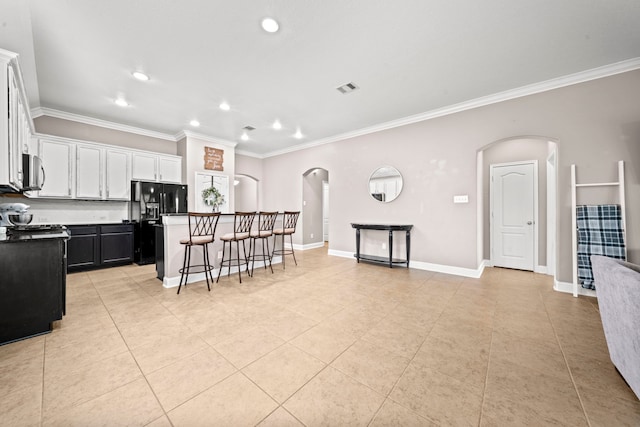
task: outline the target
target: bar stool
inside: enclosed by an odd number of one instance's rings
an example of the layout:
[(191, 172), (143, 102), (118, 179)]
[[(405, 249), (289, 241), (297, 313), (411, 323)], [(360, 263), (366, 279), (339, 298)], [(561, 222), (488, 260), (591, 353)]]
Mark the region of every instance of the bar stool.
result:
[[(272, 236), (275, 223), (278, 212), (258, 212), (258, 230), (252, 231), (250, 233), (250, 251), (252, 262), (251, 275), (253, 276), (255, 261), (256, 256), (264, 261), (264, 268), (267, 269), (267, 259), (272, 273), (274, 272), (271, 263), (271, 256), (268, 242), (268, 238)], [(262, 240), (262, 254), (256, 255), (256, 249), (258, 239)], [(266, 252), (265, 249), (265, 241), (266, 243)]]
[[(223, 235), (220, 239), (223, 243), (223, 254), (216, 283), (219, 281), (220, 276), (223, 266), (228, 266), (228, 278), (230, 275), (231, 266), (235, 265), (238, 267), (238, 271), (240, 283), (242, 283), (240, 265), (246, 265), (248, 274), (248, 265), (249, 261), (246, 253), (245, 240), (250, 237), (250, 232), (256, 212), (236, 212), (234, 218), (234, 232)], [(237, 252), (237, 259), (235, 260), (231, 259), (232, 253), (232, 242), (236, 242)], [(244, 262), (240, 261), (239, 243), (241, 240), (243, 244)], [(225, 253), (226, 243), (229, 243), (229, 259), (225, 259)]]
[[(293, 255), (295, 264), (297, 264), (293, 247), (292, 236), (295, 232), (296, 226), (300, 211), (284, 211), (283, 222), (283, 227), (274, 229), (273, 233), (276, 237), (274, 240), (274, 249), (272, 255), (282, 255), (282, 259), (283, 269), (285, 269), (285, 259), (286, 255)], [(275, 240), (278, 236), (282, 236), (282, 249), (278, 250), (275, 249)], [(290, 235), (291, 249), (285, 249), (284, 243), (285, 235)]]
[[(192, 273), (200, 273), (204, 272), (207, 283), (208, 290), (210, 291), (209, 277), (213, 280), (211, 272), (214, 267), (210, 262), (208, 251), (208, 244), (213, 242), (216, 228), (221, 213), (200, 213), (188, 212), (189, 237), (179, 241), (185, 246), (183, 265), (179, 271), (181, 275), (177, 294), (179, 294), (184, 278), (184, 285), (186, 286), (188, 279), (188, 275)], [(202, 247), (203, 253), (203, 265), (191, 265), (191, 248), (196, 245)], [(197, 271), (191, 271), (192, 266), (199, 268)]]

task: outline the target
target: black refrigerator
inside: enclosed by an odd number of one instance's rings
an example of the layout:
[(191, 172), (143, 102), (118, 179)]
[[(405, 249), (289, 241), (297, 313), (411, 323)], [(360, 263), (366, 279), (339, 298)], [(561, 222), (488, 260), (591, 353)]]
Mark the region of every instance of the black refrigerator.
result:
[(155, 263), (155, 227), (162, 224), (161, 215), (184, 214), (188, 213), (187, 202), (188, 189), (186, 185), (138, 181), (132, 181), (130, 211), (130, 218), (135, 223), (134, 230), (134, 262), (140, 265)]

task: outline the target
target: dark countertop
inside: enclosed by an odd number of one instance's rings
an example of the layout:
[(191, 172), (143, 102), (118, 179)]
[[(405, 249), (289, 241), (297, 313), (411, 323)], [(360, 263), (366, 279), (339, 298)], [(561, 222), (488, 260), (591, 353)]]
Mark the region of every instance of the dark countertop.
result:
[(7, 243), (12, 243), (27, 242), (36, 240), (51, 239), (63, 239), (68, 240), (70, 237), (66, 228), (61, 230), (39, 231), (13, 233), (12, 235), (10, 230), (7, 230), (7, 234), (0, 235), (0, 244)]

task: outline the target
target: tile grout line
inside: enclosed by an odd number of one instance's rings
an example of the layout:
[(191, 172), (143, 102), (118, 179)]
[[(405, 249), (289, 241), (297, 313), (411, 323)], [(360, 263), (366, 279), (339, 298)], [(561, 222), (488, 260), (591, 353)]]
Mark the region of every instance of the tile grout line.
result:
[(42, 427), (44, 423), (44, 415), (45, 393), (45, 386), (46, 358), (47, 340), (45, 336), (43, 344), (43, 350), (42, 359), (43, 357), (42, 366), (42, 389), (41, 393), (40, 416), (40, 426)]
[[(149, 389), (152, 393), (158, 405), (163, 412), (164, 416), (173, 427), (173, 424), (166, 411), (148, 380), (137, 359), (131, 350), (131, 348), (122, 334), (120, 328), (112, 316), (111, 311), (107, 307), (100, 293), (94, 283), (90, 276), (89, 279), (96, 290), (99, 298), (118, 332), (130, 355), (135, 362), (137, 366)], [(141, 289), (144, 293), (148, 295), (145, 290), (141, 288), (137, 281), (124, 273), (128, 279), (133, 280), (137, 287)], [(137, 381), (136, 379), (115, 389), (116, 390)], [(155, 421), (157, 418), (150, 421), (151, 422)], [(108, 394), (106, 393), (102, 395)]]
[[(434, 420), (427, 416), (418, 413), (409, 408), (407, 408), (394, 400), (390, 396), (391, 394), (405, 374), (408, 368), (415, 359), (415, 358), (433, 330), (433, 329), (445, 310), (450, 301), (458, 290), (461, 284), (457, 284), (458, 288), (453, 292), (444, 305), (444, 307), (429, 329), (429, 331), (418, 348), (414, 353), (400, 375), (398, 377), (385, 397), (385, 399), (368, 424), (369, 425), (375, 420), (385, 402), (389, 400), (400, 406), (425, 419), (432, 423), (439, 424)], [(430, 277), (423, 285), (428, 283), (431, 279)], [(388, 314), (385, 318), (389, 316)]]
[(543, 304), (545, 308), (545, 312), (553, 330), (554, 336), (562, 354), (565, 364), (575, 391), (583, 413), (588, 426), (591, 427), (591, 423), (588, 415), (580, 392), (577, 385), (571, 369), (568, 362), (563, 346), (559, 338), (556, 330), (555, 325), (550, 316), (547, 307), (545, 300), (542, 294), (540, 294)]
[(494, 318), (492, 324), (492, 328), (491, 338), (489, 346), (489, 351), (487, 363), (487, 371), (485, 377), (485, 381), (482, 394), (482, 398), (478, 423), (478, 427), (482, 425), (483, 416), (487, 390), (489, 380), (489, 376), (491, 363), (491, 355), (493, 347), (493, 343), (495, 332), (495, 315), (497, 311), (498, 301), (496, 298), (493, 312)]

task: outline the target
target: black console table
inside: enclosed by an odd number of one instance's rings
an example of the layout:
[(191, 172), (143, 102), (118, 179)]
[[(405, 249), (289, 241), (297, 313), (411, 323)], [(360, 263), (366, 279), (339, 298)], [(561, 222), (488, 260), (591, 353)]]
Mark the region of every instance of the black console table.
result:
[[(354, 255), (358, 262), (363, 261), (386, 264), (391, 268), (392, 268), (394, 264), (406, 264), (406, 267), (409, 268), (410, 252), (410, 232), (413, 226), (413, 225), (372, 224), (371, 224), (353, 223), (351, 225), (356, 231), (356, 254)], [(360, 253), (360, 233), (362, 229), (369, 230), (385, 230), (389, 231), (389, 254), (388, 258), (370, 255), (364, 255)], [(406, 260), (393, 258), (393, 231), (406, 231)]]

